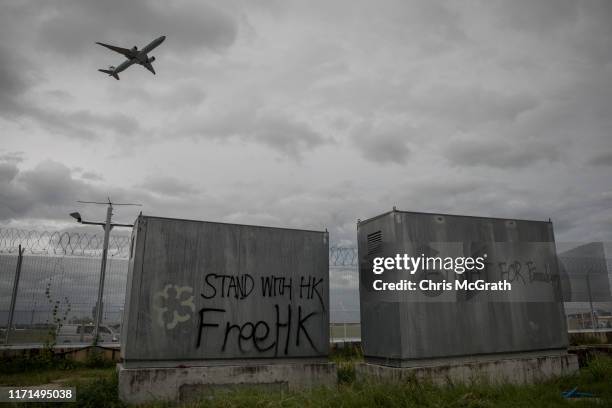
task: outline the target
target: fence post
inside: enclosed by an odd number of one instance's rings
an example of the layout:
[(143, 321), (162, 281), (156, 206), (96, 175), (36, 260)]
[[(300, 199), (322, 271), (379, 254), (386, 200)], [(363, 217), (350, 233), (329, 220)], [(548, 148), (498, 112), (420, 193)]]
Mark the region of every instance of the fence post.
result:
[(6, 335), (5, 344), (9, 344), (10, 340), (10, 333), (12, 329), (13, 324), (14, 312), (15, 308), (19, 282), (23, 257), (24, 247), (23, 250), (20, 244), (18, 250), (18, 256), (16, 270), (14, 278), (13, 287), (9, 312), (9, 317)]
[(590, 281), (590, 277), (588, 273), (587, 274), (587, 285), (588, 293), (590, 308), (590, 312), (591, 324), (593, 332), (597, 331), (598, 328), (596, 326), (598, 325), (597, 318), (594, 311), (592, 298)]

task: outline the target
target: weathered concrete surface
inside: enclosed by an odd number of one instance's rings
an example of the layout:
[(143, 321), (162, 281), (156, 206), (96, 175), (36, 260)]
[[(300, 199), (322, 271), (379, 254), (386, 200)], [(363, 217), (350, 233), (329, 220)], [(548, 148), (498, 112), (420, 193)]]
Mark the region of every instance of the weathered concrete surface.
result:
[(470, 383), (476, 381), (488, 383), (503, 383), (522, 384), (549, 379), (555, 377), (574, 373), (579, 369), (577, 356), (563, 352), (555, 353), (538, 354), (540, 355), (526, 354), (527, 355), (516, 354), (509, 356), (493, 356), (488, 359), (476, 359), (472, 360), (462, 359), (438, 359), (437, 362), (426, 365), (410, 367), (397, 367), (367, 363), (360, 364), (355, 368), (358, 380), (397, 381), (404, 381), (408, 379), (413, 379), (433, 382), (434, 384), (443, 385), (455, 383)]
[(209, 365), (235, 359), (318, 358), (327, 356), (329, 348), (329, 299), (328, 236), (326, 232), (252, 226), (140, 216), (135, 224), (127, 283), (126, 300), (121, 340), (122, 356), (127, 367), (195, 365)]
[[(375, 362), (381, 359), (402, 366), (404, 361), (426, 359), (545, 350), (564, 349), (568, 346), (567, 332), (560, 287), (552, 223), (545, 222), (393, 211), (358, 223), (358, 243), (360, 278), (361, 339), (366, 360)], [(372, 265), (374, 257), (395, 257), (398, 253), (416, 257), (473, 257), (487, 255), (485, 269), (477, 273), (457, 274), (453, 271), (420, 270), (412, 276), (409, 272), (394, 270), (378, 275), (373, 273)], [(483, 280), (493, 282), (504, 279), (512, 282), (512, 290), (507, 292), (462, 291), (454, 290), (435, 292), (413, 291), (375, 291), (372, 283), (377, 279), (392, 283), (403, 279), (440, 281)]]
[(337, 372), (335, 363), (280, 364), (208, 366), (177, 368), (147, 368), (127, 369), (118, 364), (119, 388), (119, 396), (122, 401), (133, 403), (140, 403), (158, 400), (183, 401), (193, 399), (219, 391), (224, 391), (247, 387), (262, 388), (269, 390), (297, 390), (320, 386), (335, 387), (337, 379)]

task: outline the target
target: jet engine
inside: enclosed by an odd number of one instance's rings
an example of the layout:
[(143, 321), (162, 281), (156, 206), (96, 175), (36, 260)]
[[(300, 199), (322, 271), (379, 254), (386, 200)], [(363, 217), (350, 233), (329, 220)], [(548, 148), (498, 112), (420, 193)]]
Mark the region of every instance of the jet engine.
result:
[(114, 71), (115, 70), (115, 66), (111, 66), (113, 65), (109, 66), (108, 68), (110, 71)]
[(151, 63), (155, 61), (155, 57), (153, 56), (152, 56), (148, 58), (148, 62)]
[(136, 52), (138, 50), (137, 47), (138, 46), (133, 46), (131, 50), (132, 52)]

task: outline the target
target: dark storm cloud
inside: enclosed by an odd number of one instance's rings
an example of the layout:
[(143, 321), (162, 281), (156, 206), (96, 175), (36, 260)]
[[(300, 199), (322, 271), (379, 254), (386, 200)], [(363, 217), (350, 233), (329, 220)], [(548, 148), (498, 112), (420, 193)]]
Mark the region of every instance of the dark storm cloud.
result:
[[(63, 164), (49, 160), (40, 163), (31, 169), (21, 170), (16, 163), (8, 161), (0, 161), (0, 221), (17, 219), (67, 220), (67, 214), (79, 206), (76, 200), (85, 200), (104, 201), (109, 195), (117, 202), (135, 201), (146, 203), (148, 209), (163, 208), (163, 204), (147, 191), (110, 187), (103, 184), (90, 183), (76, 178), (74, 172)], [(81, 213), (99, 218), (98, 212), (93, 208), (85, 208)], [(176, 206), (180, 211), (184, 206)], [(161, 214), (168, 211), (161, 209)]]
[(168, 35), (167, 42), (175, 45), (171, 49), (175, 52), (188, 52), (199, 49), (207, 49), (219, 50), (229, 47), (235, 40), (237, 33), (237, 24), (230, 14), (207, 2), (192, 2), (188, 4), (179, 1), (175, 2), (134, 0), (128, 1), (116, 0), (108, 1), (86, 0), (59, 0), (51, 2), (45, 2), (40, 5), (42, 17), (39, 21), (39, 40), (49, 51), (72, 55), (82, 54), (83, 50), (91, 47), (94, 41), (117, 43), (121, 46), (130, 47), (134, 45), (141, 47), (158, 35)]
[(41, 218), (57, 218), (57, 209), (65, 209), (70, 202), (74, 202), (80, 194), (86, 194), (91, 191), (87, 184), (73, 179), (68, 168), (58, 163), (50, 161), (46, 161), (41, 163), (33, 169), (21, 172), (16, 163), (5, 162), (0, 165), (0, 220), (28, 217)]
[[(194, 2), (59, 0), (43, 1), (7, 0), (0, 16), (0, 116), (18, 120), (6, 126), (10, 149), (28, 151), (29, 159), (5, 157), (0, 166), (0, 219), (64, 220), (77, 199), (113, 199), (143, 203), (147, 214), (330, 230), (333, 242), (355, 243), (355, 219), (379, 214), (395, 205), (407, 210), (554, 220), (556, 233), (579, 239), (610, 236), (609, 216), (612, 113), (612, 46), (611, 2), (562, 0), (471, 2), (411, 0), (308, 2)], [(119, 56), (92, 43), (99, 41), (140, 47), (159, 33), (169, 35), (166, 43), (155, 52), (160, 65), (155, 77), (136, 67), (117, 82), (94, 71)], [(56, 142), (48, 133), (86, 140), (67, 149), (48, 149), (40, 140)], [(126, 138), (108, 136), (129, 136), (139, 152), (125, 161)], [(110, 146), (116, 156), (88, 158)], [(68, 170), (59, 161), (87, 170)], [(42, 161), (53, 154), (55, 162)], [(98, 219), (103, 210), (90, 213)]]
[[(162, 177), (153, 179), (144, 185), (126, 188), (101, 183), (88, 177), (83, 177), (89, 172), (78, 169), (71, 169), (61, 163), (50, 160), (43, 161), (30, 169), (23, 169), (9, 157), (9, 161), (0, 159), (0, 222), (7, 222), (13, 220), (37, 220), (43, 223), (50, 221), (70, 221), (68, 214), (76, 209), (82, 214), (84, 219), (96, 220), (103, 216), (103, 211), (99, 207), (78, 204), (77, 200), (105, 201), (108, 196), (115, 202), (143, 203), (143, 207), (116, 207), (117, 220), (131, 222), (138, 212), (142, 210), (151, 215), (159, 215), (184, 218), (188, 215), (193, 218), (204, 217), (200, 209), (204, 206), (208, 215), (219, 219), (228, 207), (227, 201), (204, 196), (198, 202), (178, 199), (186, 194), (191, 194), (196, 191), (180, 180), (169, 177)], [(81, 173), (81, 178), (77, 177)]]

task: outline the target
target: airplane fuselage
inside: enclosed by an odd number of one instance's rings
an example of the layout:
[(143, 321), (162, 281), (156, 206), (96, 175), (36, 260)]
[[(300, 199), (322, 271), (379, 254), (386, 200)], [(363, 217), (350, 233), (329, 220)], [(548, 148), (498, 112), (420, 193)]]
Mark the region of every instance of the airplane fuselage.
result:
[(117, 74), (123, 71), (129, 67), (129, 66), (133, 65), (136, 61), (135, 59), (127, 59), (119, 65), (112, 71), (116, 74)]

